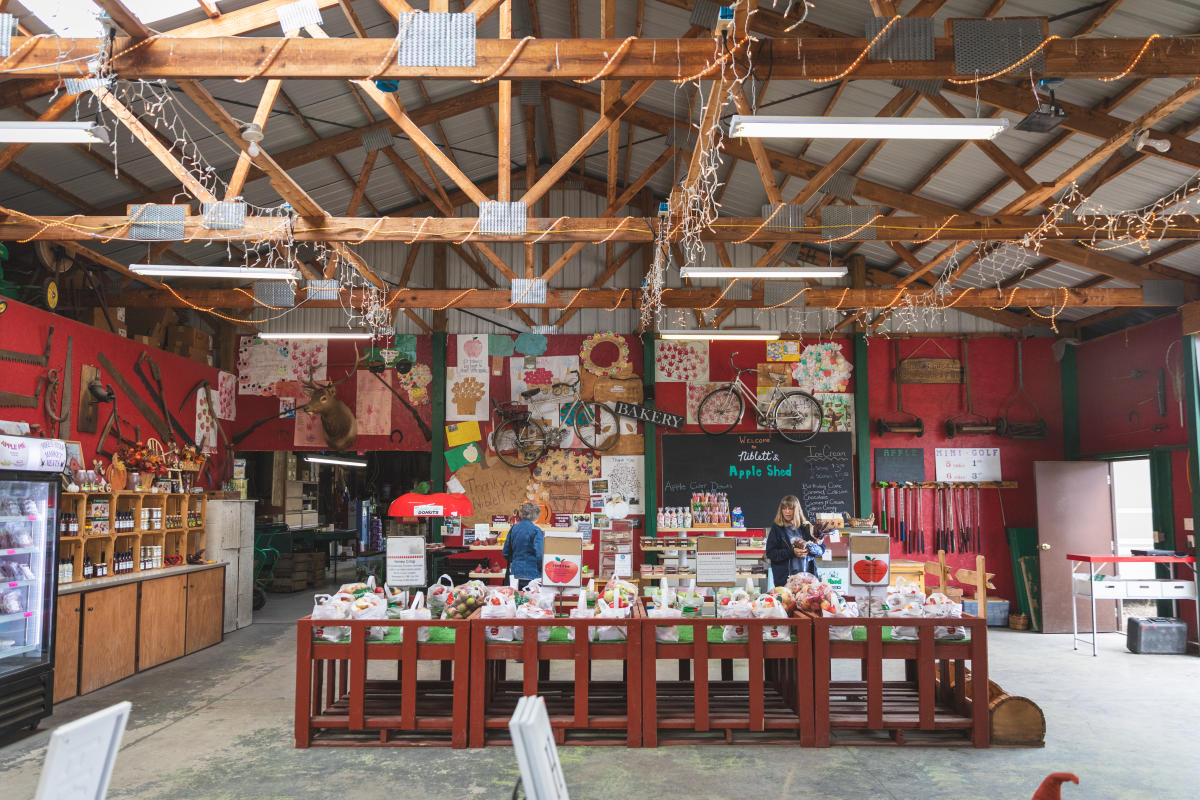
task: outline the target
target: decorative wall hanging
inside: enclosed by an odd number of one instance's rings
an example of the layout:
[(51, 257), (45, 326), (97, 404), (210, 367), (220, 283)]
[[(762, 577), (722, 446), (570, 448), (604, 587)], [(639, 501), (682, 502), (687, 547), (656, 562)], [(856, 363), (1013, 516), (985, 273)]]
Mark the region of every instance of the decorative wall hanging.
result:
[[(630, 361), (630, 350), (625, 337), (609, 331), (590, 335), (585, 339), (581, 347), (580, 356), (581, 366), (593, 375), (614, 378), (624, 378), (632, 375), (632, 365)], [(598, 366), (593, 359), (593, 350), (599, 345), (608, 344), (614, 346), (617, 350), (617, 356), (608, 366)]]
[(840, 345), (833, 341), (806, 346), (792, 369), (792, 373), (799, 387), (811, 392), (842, 392), (847, 391), (853, 367), (843, 356)]
[(664, 340), (657, 340), (655, 362), (656, 370), (656, 381), (706, 381), (709, 377), (709, 351), (707, 342), (684, 342)]

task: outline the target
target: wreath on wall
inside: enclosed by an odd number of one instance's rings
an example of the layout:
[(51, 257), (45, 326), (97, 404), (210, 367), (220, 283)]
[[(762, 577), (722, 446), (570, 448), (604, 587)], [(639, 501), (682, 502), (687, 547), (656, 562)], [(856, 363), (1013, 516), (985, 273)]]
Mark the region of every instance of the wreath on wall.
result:
[[(624, 337), (610, 331), (591, 335), (584, 340), (580, 353), (581, 364), (589, 373), (602, 377), (627, 377), (633, 374), (629, 347)], [(615, 345), (618, 350), (618, 356), (609, 366), (599, 366), (592, 359), (592, 353), (596, 345), (607, 343)]]

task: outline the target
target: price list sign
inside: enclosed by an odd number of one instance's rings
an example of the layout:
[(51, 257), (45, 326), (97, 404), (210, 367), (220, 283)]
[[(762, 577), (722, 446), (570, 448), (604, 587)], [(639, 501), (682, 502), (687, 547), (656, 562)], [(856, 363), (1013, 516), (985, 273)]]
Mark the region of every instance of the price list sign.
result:
[(1001, 481), (1001, 464), (999, 448), (935, 448), (936, 480), (940, 482), (984, 482)]

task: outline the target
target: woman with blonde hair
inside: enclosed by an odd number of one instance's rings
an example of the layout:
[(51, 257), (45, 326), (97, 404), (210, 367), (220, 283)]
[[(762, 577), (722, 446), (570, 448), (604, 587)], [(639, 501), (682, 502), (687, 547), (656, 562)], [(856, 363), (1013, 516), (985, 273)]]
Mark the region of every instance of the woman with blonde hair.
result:
[(805, 517), (798, 498), (792, 494), (782, 498), (766, 540), (765, 553), (771, 564), (773, 585), (784, 586), (791, 575), (801, 572), (808, 572), (816, 576), (816, 559), (825, 553), (823, 537), (814, 535), (812, 524)]

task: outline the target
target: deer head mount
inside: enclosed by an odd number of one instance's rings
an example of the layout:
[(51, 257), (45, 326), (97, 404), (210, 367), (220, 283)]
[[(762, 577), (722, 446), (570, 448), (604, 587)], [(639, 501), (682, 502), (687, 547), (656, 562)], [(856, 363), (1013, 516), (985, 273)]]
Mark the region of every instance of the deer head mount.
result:
[(320, 417), (323, 430), (328, 446), (336, 450), (346, 450), (352, 448), (357, 438), (357, 423), (354, 413), (347, 404), (337, 398), (336, 389), (349, 378), (356, 375), (359, 367), (366, 358), (366, 354), (360, 355), (355, 346), (356, 359), (351, 369), (346, 376), (335, 382), (317, 383), (312, 380), (313, 369), (310, 365), (308, 379), (301, 382), (308, 394), (308, 401), (301, 410)]

